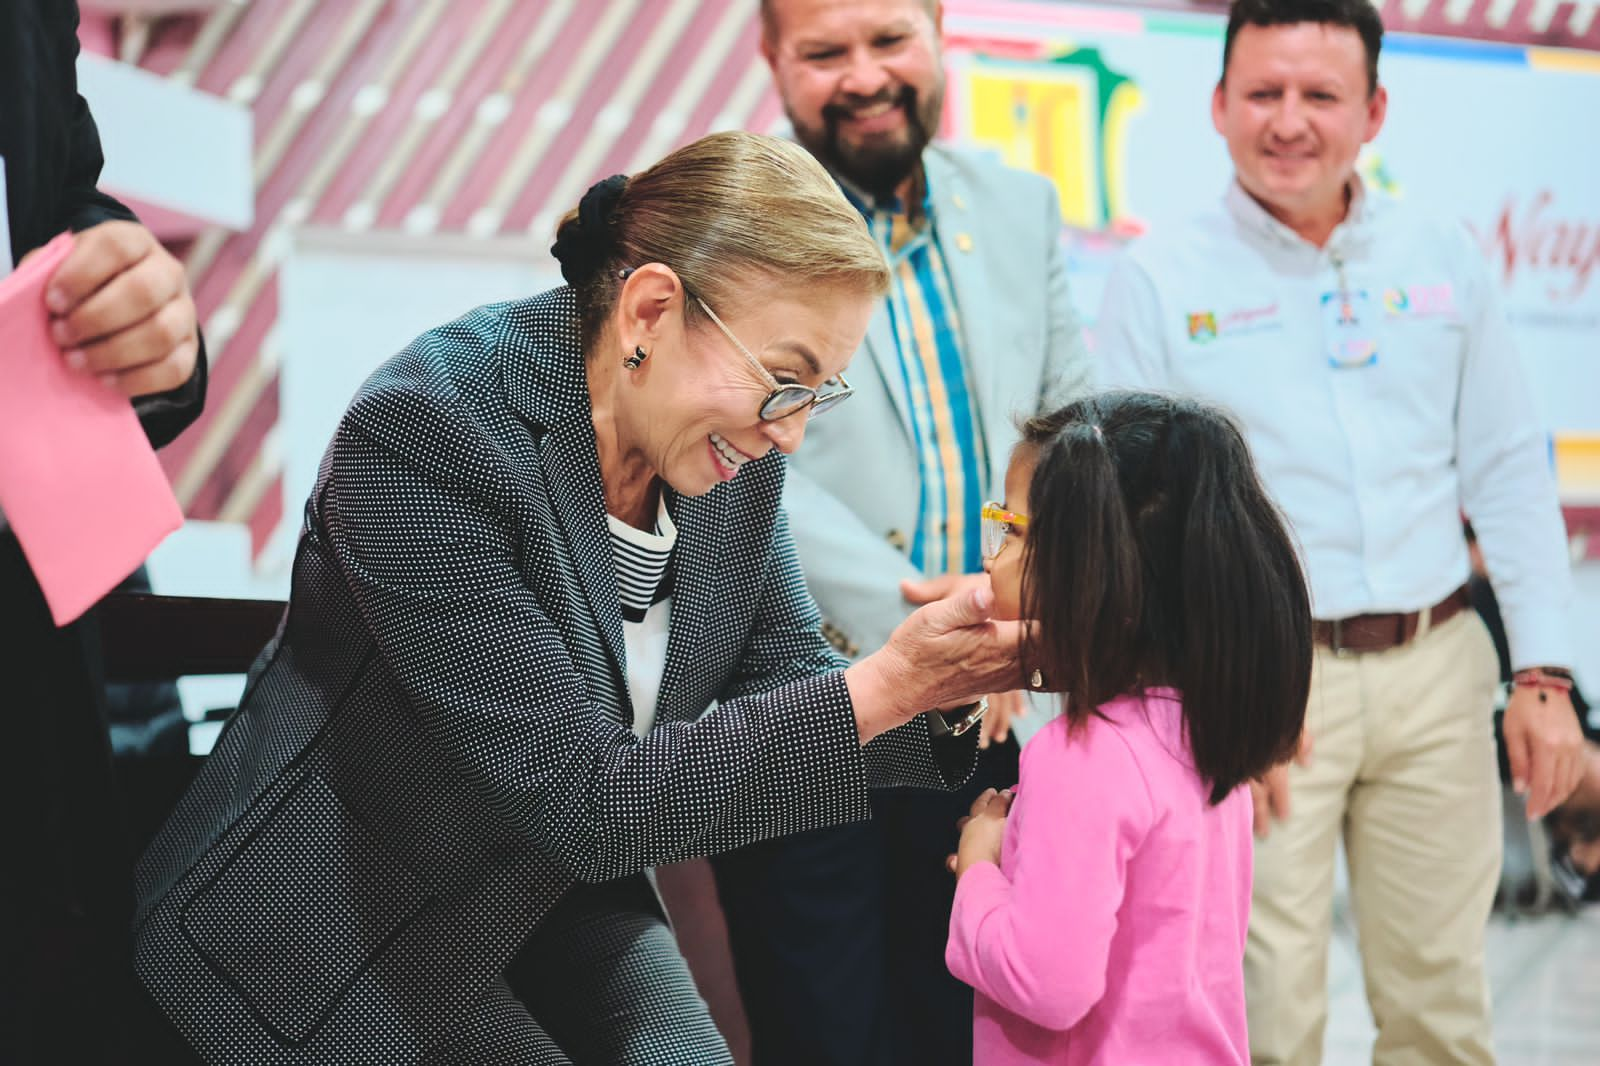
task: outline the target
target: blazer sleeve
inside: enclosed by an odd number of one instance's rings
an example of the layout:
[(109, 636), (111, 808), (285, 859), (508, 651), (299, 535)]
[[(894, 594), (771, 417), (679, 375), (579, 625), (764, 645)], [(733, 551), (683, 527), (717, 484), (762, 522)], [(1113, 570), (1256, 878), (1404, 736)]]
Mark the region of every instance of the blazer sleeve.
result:
[[(757, 694), (753, 683), (698, 721), (658, 725), (641, 739), (595, 705), (559, 631), (519, 567), (540, 565), (538, 559), (521, 559), (506, 513), (509, 483), (529, 473), (509, 470), (462, 416), (433, 398), (386, 394), (362, 416), (359, 400), (332, 443), (319, 506), (323, 534), (380, 654), (427, 729), (489, 803), (539, 848), (581, 881), (605, 881), (674, 859), (774, 836), (867, 817), (867, 766), (841, 670), (801, 677), (822, 662), (818, 652), (781, 687)], [(761, 636), (751, 655), (767, 662), (750, 673), (777, 675), (788, 622)], [(778, 615), (792, 573), (778, 573), (765, 612)]]
[[(763, 692), (820, 671), (844, 667), (845, 661), (821, 635), (821, 615), (806, 586), (790, 532), (787, 514), (780, 508), (774, 533), (772, 557), (754, 627), (733, 679), (720, 698), (724, 702)], [(875, 737), (865, 748), (868, 782), (871, 787), (912, 786), (941, 789), (956, 788), (970, 775), (976, 756), (976, 732), (962, 738), (932, 737), (927, 719), (920, 715), (911, 722)]]

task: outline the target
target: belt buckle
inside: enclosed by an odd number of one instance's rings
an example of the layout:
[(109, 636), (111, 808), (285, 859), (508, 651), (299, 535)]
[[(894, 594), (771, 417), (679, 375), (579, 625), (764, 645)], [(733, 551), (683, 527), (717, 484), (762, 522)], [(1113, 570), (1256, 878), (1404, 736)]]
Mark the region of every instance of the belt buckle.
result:
[(1330, 649), (1338, 660), (1352, 658), (1357, 654), (1344, 645), (1342, 638), (1343, 633), (1344, 619), (1336, 619), (1331, 621)]

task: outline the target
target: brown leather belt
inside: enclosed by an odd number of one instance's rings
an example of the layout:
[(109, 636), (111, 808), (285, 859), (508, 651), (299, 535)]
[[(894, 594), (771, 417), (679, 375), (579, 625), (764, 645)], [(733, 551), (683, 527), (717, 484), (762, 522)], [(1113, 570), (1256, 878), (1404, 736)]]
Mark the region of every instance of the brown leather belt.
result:
[(1437, 604), (1423, 611), (1360, 615), (1332, 621), (1316, 620), (1313, 626), (1313, 639), (1317, 645), (1328, 648), (1340, 656), (1384, 651), (1407, 644), (1417, 635), (1424, 613), (1430, 616), (1430, 628), (1439, 626), (1470, 605), (1470, 596), (1464, 584), (1452, 592)]

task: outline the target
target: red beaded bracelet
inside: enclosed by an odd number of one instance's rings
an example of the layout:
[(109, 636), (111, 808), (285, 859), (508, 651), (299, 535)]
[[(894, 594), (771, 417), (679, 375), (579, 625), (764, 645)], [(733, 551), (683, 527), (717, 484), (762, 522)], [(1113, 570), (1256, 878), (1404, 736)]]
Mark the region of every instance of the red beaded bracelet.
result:
[(1547, 667), (1532, 667), (1514, 671), (1511, 684), (1512, 688), (1532, 688), (1538, 690), (1540, 702), (1548, 702), (1547, 691), (1570, 692), (1574, 684), (1570, 671), (1561, 668)]

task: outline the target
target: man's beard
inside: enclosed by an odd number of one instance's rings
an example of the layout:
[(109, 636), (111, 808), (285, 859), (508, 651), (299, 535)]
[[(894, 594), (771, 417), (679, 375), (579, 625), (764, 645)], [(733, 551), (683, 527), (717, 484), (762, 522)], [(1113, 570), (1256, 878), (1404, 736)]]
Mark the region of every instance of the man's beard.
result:
[[(904, 181), (914, 173), (936, 126), (942, 109), (943, 84), (935, 86), (927, 98), (921, 100), (913, 88), (906, 86), (857, 103), (853, 109), (830, 103), (822, 109), (823, 129), (804, 127), (790, 116), (797, 137), (806, 148), (828, 168), (879, 200), (890, 200)], [(853, 111), (886, 101), (900, 108), (906, 117), (905, 138), (899, 141), (886, 140), (857, 144), (846, 143), (840, 136), (840, 124)]]

